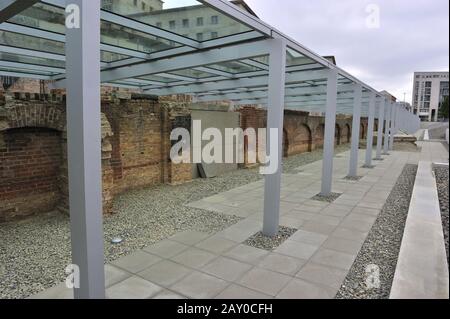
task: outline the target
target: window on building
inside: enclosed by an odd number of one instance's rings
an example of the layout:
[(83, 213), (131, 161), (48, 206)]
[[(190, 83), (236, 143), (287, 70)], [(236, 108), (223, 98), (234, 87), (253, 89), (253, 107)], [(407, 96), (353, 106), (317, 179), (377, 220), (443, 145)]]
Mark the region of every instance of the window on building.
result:
[(211, 19), (211, 24), (216, 25), (219, 23), (219, 19), (218, 16), (212, 16)]
[(197, 41), (203, 41), (203, 33), (197, 33), (196, 36)]
[(169, 28), (171, 29), (175, 29), (176, 27), (176, 21), (172, 20), (170, 21), (169, 22)]
[(156, 27), (161, 28), (162, 26), (162, 22), (157, 22), (156, 25)]
[(145, 11), (146, 9), (146, 3), (143, 2), (141, 5), (142, 9), (142, 11)]
[(216, 32), (211, 32), (211, 38), (213, 39), (218, 38), (218, 33)]
[(182, 22), (182, 24), (184, 28), (188, 28), (189, 26), (189, 19), (183, 19)]
[(153, 12), (154, 10), (154, 9), (151, 5), (149, 8), (149, 12)]
[(137, 0), (133, 0), (133, 4), (136, 8), (138, 4), (138, 1)]
[(431, 88), (432, 86), (432, 82), (428, 81), (426, 82), (425, 83), (425, 87), (427, 88)]
[(197, 26), (202, 26), (204, 25), (204, 21), (203, 17), (198, 17), (197, 20)]

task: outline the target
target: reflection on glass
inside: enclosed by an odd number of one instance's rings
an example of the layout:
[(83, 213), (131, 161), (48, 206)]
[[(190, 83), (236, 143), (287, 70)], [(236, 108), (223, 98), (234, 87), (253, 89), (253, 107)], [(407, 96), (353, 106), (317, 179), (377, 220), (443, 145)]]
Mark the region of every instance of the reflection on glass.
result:
[(3, 45), (27, 49), (65, 55), (64, 43), (35, 37), (30, 36), (6, 31), (0, 31), (0, 44)]
[(297, 66), (315, 63), (314, 60), (311, 59), (296, 51), (289, 48), (288, 47), (287, 54), (287, 66)]
[[(101, 41), (103, 43), (142, 52), (150, 53), (169, 49), (175, 47), (179, 47), (180, 45), (172, 41), (159, 38), (151, 35), (102, 20), (101, 23)], [(38, 3), (12, 18), (8, 21), (14, 23), (21, 25), (44, 30), (61, 34), (65, 34), (65, 14), (64, 9), (44, 4)], [(120, 4), (120, 8), (126, 7), (127, 2), (133, 4), (135, 0), (121, 0), (116, 4)], [(117, 58), (111, 59), (107, 58), (106, 61), (114, 61), (119, 59)], [(104, 4), (109, 1), (103, 1)]]
[(173, 32), (198, 41), (204, 41), (250, 31), (250, 28), (223, 14), (194, 0), (168, 0), (164, 1), (156, 0), (107, 0), (102, 2), (102, 9), (154, 26)]
[(40, 3), (37, 3), (9, 20), (7, 21), (14, 23), (26, 26), (63, 34), (65, 33), (65, 14), (63, 9), (56, 7)]
[(180, 46), (181, 45), (171, 41), (159, 38), (139, 31), (114, 24), (106, 21), (102, 21), (101, 26), (101, 42), (107, 44), (138, 51), (150, 53), (161, 51)]

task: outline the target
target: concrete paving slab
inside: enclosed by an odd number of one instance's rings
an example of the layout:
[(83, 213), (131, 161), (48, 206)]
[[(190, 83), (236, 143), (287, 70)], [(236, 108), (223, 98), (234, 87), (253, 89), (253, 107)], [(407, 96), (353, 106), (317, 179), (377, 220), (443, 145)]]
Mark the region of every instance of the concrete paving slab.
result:
[(225, 289), (229, 284), (229, 283), (221, 279), (202, 273), (194, 271), (194, 272), (175, 284), (170, 289), (175, 292), (193, 299), (211, 299), (215, 297)]
[(307, 264), (302, 267), (300, 271), (295, 276), (306, 281), (330, 287), (336, 289), (340, 288), (347, 274), (347, 271), (340, 269), (328, 266), (317, 264), (312, 262), (308, 262)]
[(194, 247), (182, 252), (182, 253), (171, 258), (171, 260), (177, 263), (191, 268), (198, 269), (202, 268), (205, 265), (217, 257), (218, 256), (214, 254), (201, 249), (195, 248)]
[(144, 270), (138, 274), (140, 277), (164, 287), (170, 287), (171, 285), (192, 273), (192, 270), (185, 266), (181, 265), (169, 260), (164, 260)]
[(109, 299), (147, 299), (152, 297), (161, 291), (162, 291), (162, 288), (146, 280), (136, 276), (133, 276), (112, 286), (106, 290), (106, 297)]
[(189, 246), (182, 244), (178, 242), (166, 239), (155, 244), (147, 247), (143, 249), (145, 251), (154, 255), (156, 255), (163, 258), (169, 258), (181, 253), (181, 252), (186, 250), (190, 247)]
[(253, 267), (252, 265), (248, 264), (232, 259), (225, 257), (219, 257), (213, 261), (202, 268), (202, 271), (206, 273), (225, 280), (228, 281), (233, 282), (239, 279)]
[(137, 273), (162, 260), (159, 256), (153, 255), (142, 250), (140, 250), (131, 254), (116, 260), (112, 262), (113, 265), (129, 272), (133, 273)]
[(282, 274), (259, 268), (254, 268), (246, 274), (239, 280), (239, 284), (246, 287), (260, 292), (272, 296), (276, 296), (278, 293), (292, 278), (288, 276)]
[(336, 295), (337, 289), (334, 289), (327, 287), (315, 284), (299, 279), (292, 279), (288, 284), (275, 298), (282, 299), (332, 299)]
[(270, 299), (274, 297), (252, 290), (247, 288), (239, 285), (233, 284), (229, 286), (216, 297), (216, 299), (246, 299), (250, 300), (265, 299)]

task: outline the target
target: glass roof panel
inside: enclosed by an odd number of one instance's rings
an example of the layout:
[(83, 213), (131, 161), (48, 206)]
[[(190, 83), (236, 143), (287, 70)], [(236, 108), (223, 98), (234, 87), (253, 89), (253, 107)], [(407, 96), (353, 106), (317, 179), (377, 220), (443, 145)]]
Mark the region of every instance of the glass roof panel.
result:
[(311, 64), (317, 63), (315, 61), (292, 49), (288, 48), (287, 53), (287, 60), (286, 65), (289, 66), (297, 66)]
[(137, 51), (149, 53), (161, 51), (182, 46), (178, 43), (157, 37), (122, 26), (105, 21), (101, 21), (101, 42), (107, 44), (123, 48), (125, 48)]
[(175, 33), (200, 42), (209, 40), (252, 31), (249, 27), (195, 0), (142, 0), (138, 1), (103, 1), (102, 8), (107, 11), (136, 20), (161, 29)]
[(36, 4), (10, 19), (7, 21), (21, 25), (39, 29), (53, 32), (61, 34), (65, 34), (65, 14), (63, 9), (45, 4), (41, 3), (36, 3)]
[(7, 31), (0, 31), (0, 45), (4, 45), (12, 47), (20, 48), (37, 51), (52, 53), (56, 54), (65, 55), (64, 43), (62, 42), (54, 41), (22, 34), (15, 33)]
[(263, 70), (259, 68), (258, 67), (249, 65), (243, 62), (237, 61), (231, 61), (229, 62), (225, 62), (217, 64), (209, 65), (209, 67), (210, 67), (217, 70), (227, 72), (232, 74), (243, 73), (244, 73)]
[(38, 66), (45, 66), (59, 68), (65, 69), (65, 65), (64, 61), (54, 60), (36, 57), (26, 56), (25, 55), (5, 53), (0, 52), (0, 61), (4, 61), (21, 63), (33, 65)]
[[(179, 43), (157, 37), (123, 26), (102, 20), (101, 23), (101, 43), (112, 45), (119, 47), (149, 53), (161, 51), (181, 46)], [(15, 23), (24, 26), (52, 32), (62, 35), (65, 33), (65, 11), (61, 8), (41, 3), (38, 3), (12, 18), (8, 22)], [(127, 1), (131, 4), (134, 1)], [(127, 7), (123, 4), (121, 6)], [(126, 1), (121, 2), (126, 3)]]
[(9, 68), (0, 67), (0, 75), (2, 75), (1, 71), (2, 72), (8, 72), (23, 73), (23, 77), (26, 78), (28, 73), (29, 74), (41, 76), (43, 75), (48, 76), (54, 75), (54, 73), (50, 72), (46, 72), (41, 70), (37, 71), (36, 70), (32, 70), (25, 68), (15, 68), (7, 67)]
[(183, 69), (185, 70), (180, 70), (172, 72), (170, 72), (170, 74), (181, 75), (179, 76), (189, 77), (195, 79), (201, 79), (215, 76), (213, 74), (193, 69)]
[(155, 75), (149, 75), (140, 77), (138, 78), (140, 79), (146, 80), (159, 82), (166, 83), (171, 83), (178, 82), (180, 81), (169, 78), (164, 77)]

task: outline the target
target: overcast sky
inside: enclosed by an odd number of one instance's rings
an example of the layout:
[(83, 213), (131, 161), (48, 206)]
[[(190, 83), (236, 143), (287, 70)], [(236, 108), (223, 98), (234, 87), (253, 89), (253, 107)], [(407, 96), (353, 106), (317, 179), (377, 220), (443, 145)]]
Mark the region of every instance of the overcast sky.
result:
[[(337, 64), (344, 69), (379, 90), (387, 90), (396, 96), (402, 101), (406, 92), (406, 101), (411, 102), (414, 71), (449, 71), (449, 0), (331, 0), (245, 0), (260, 18), (319, 54), (336, 56)], [(380, 10), (380, 28), (368, 28), (366, 21), (369, 15), (366, 11), (369, 4), (377, 4)]]

